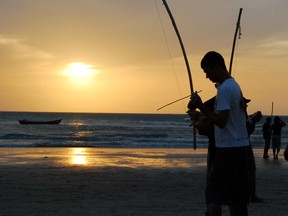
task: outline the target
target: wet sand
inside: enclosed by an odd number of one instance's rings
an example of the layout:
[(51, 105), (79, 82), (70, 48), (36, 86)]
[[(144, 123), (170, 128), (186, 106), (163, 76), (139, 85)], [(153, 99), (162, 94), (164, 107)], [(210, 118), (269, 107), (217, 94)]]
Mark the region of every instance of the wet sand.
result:
[[(206, 167), (206, 149), (194, 149), (116, 149), (82, 148), (0, 148), (0, 201), (1, 205), (0, 216), (24, 216), (28, 215), (55, 216), (103, 215), (107, 216), (116, 215), (124, 216), (128, 215), (171, 216), (205, 215), (205, 200), (204, 196)], [(257, 169), (257, 194), (264, 199), (266, 203), (251, 203), (248, 208), (249, 215), (274, 216), (280, 216), (287, 215), (288, 209), (287, 201), (288, 195), (288, 161), (284, 160), (282, 151), (278, 161), (272, 159), (266, 160), (262, 159), (262, 150), (254, 150)], [(225, 206), (222, 215), (229, 215)]]

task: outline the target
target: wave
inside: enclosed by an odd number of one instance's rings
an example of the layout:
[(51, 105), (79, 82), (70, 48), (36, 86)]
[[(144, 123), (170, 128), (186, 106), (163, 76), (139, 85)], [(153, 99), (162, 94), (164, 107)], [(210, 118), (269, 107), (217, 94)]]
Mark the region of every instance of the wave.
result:
[[(190, 122), (185, 115), (176, 115), (122, 114), (91, 114), (51, 113), (0, 113), (0, 147), (85, 147), (105, 147), (130, 148), (147, 147), (152, 148), (183, 147), (192, 148), (192, 128), (189, 126)], [(63, 119), (60, 125), (20, 125), (16, 119), (31, 119)], [(251, 137), (251, 142), (254, 147), (263, 147), (262, 129), (261, 131), (264, 120), (257, 125), (255, 130)], [(197, 145), (201, 148), (206, 148), (208, 144), (207, 137), (198, 135), (197, 138)], [(282, 134), (282, 142), (287, 144), (288, 138), (288, 127), (284, 127)]]

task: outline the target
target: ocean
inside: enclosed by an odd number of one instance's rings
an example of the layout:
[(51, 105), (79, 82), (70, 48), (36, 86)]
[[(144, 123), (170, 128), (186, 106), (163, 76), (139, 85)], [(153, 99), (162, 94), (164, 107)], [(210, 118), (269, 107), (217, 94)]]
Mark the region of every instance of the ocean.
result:
[[(193, 148), (192, 129), (190, 126), (190, 120), (188, 116), (184, 114), (116, 114), (94, 113), (51, 113), (29, 112), (0, 112), (0, 147), (90, 147), (113, 148)], [(254, 148), (263, 148), (262, 127), (265, 120), (265, 115), (260, 122), (256, 125), (256, 129), (250, 138), (252, 144)], [(22, 125), (17, 121), (24, 119), (38, 121), (44, 121), (58, 119), (63, 119), (59, 125)], [(207, 148), (208, 142), (206, 136), (197, 135), (197, 148)], [(282, 131), (282, 149), (288, 144), (288, 127), (284, 127)], [(288, 123), (288, 116), (279, 116), (282, 120)]]

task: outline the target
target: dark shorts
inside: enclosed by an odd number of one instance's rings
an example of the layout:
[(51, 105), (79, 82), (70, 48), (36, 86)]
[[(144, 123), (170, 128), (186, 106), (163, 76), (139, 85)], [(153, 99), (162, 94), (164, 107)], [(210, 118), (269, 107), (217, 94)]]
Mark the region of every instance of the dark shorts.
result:
[(277, 135), (272, 135), (272, 148), (281, 148), (281, 136)]
[(268, 137), (263, 140), (265, 140), (264, 147), (264, 148), (269, 149), (270, 147), (271, 137)]
[(206, 203), (208, 204), (213, 203), (223, 205), (245, 205), (249, 203), (250, 190), (249, 189), (248, 164), (248, 147), (238, 147), (236, 148), (217, 148), (215, 154), (207, 180), (206, 191)]

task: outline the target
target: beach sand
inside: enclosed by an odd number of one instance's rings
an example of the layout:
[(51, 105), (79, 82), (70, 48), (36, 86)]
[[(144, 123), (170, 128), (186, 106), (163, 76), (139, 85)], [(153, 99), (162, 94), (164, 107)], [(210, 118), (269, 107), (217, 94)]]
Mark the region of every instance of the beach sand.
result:
[[(0, 148), (0, 216), (32, 216), (36, 215), (47, 216), (80, 216), (84, 215), (115, 216), (137, 215), (160, 216), (191, 216), (205, 215), (205, 200), (204, 196), (206, 167), (206, 149), (200, 149), (195, 150), (189, 149), (122, 149), (76, 148)], [(288, 215), (288, 161), (284, 161), (282, 149), (281, 156), (277, 161), (272, 159), (266, 160), (262, 159), (262, 150), (254, 150), (257, 168), (257, 194), (265, 199), (266, 203), (251, 203), (248, 207), (249, 215), (266, 216), (281, 216)], [(229, 215), (227, 207), (223, 208), (224, 215)]]

